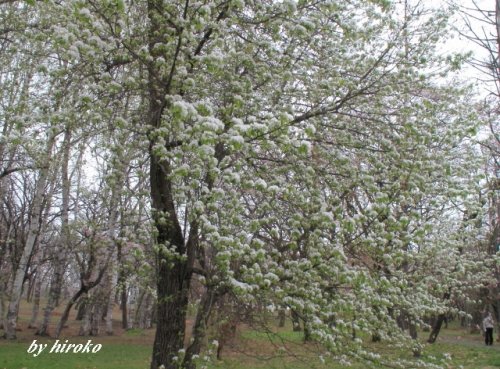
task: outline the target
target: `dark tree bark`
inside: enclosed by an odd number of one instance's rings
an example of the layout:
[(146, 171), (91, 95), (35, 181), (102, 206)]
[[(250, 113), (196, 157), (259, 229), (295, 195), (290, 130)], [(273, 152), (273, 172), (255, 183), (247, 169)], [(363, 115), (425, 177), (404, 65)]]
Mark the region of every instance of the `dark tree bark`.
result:
[(121, 241), (116, 243), (117, 249), (117, 258), (119, 269), (117, 284), (120, 298), (120, 306), (122, 318), (122, 329), (128, 329), (128, 314), (127, 299), (128, 301), (127, 294), (127, 284), (126, 282), (127, 278), (124, 265), (122, 251), (122, 245)]
[(304, 342), (308, 342), (312, 341), (311, 331), (307, 322), (304, 322)]
[(73, 306), (83, 294), (87, 292), (87, 288), (83, 286), (82, 286), (69, 301), (67, 304), (59, 322), (56, 329), (55, 336), (57, 338), (59, 338), (61, 332), (69, 317), (69, 314)]
[[(429, 343), (435, 343), (440, 332), (442, 325), (445, 320), (447, 316), (447, 313), (443, 313), (438, 315), (432, 327), (431, 332), (427, 341)], [(450, 298), (451, 294), (452, 293), (448, 292), (444, 294), (444, 300), (448, 300)]]
[(67, 304), (59, 322), (56, 329), (55, 336), (57, 338), (59, 338), (61, 332), (69, 317), (69, 314), (73, 306), (78, 300), (82, 295), (87, 293), (93, 288), (99, 284), (102, 278), (107, 267), (107, 263), (100, 271), (95, 281), (89, 282), (83, 281), (79, 290), (72, 297)]
[(122, 321), (122, 328), (124, 329), (128, 329), (128, 316), (127, 295), (127, 289), (126, 285), (123, 285), (122, 288), (120, 295), (121, 295), (121, 301)]
[[(165, 8), (166, 1), (161, 0), (148, 0), (147, 7), (149, 24), (148, 33), (148, 51), (153, 60), (168, 59), (170, 63), (169, 73), (159, 73), (154, 63), (147, 63), (148, 82), (147, 100), (149, 104), (146, 123), (152, 132), (149, 137), (150, 171), (150, 191), (153, 220), (156, 230), (155, 239), (158, 250), (156, 256), (157, 303), (156, 308), (157, 327), (152, 356), (151, 369), (157, 369), (162, 365), (167, 369), (176, 369), (178, 365), (173, 359), (184, 344), (185, 327), (191, 276), (195, 257), (197, 234), (197, 224), (189, 224), (189, 234), (185, 240), (178, 218), (173, 197), (172, 183), (169, 177), (171, 170), (170, 164), (167, 158), (162, 158), (154, 146), (159, 143), (154, 131), (161, 127), (162, 116), (168, 104), (166, 96), (185, 93), (174, 86), (177, 63), (182, 54), (181, 50), (184, 42), (184, 26), (172, 26), (172, 17), (182, 20), (181, 24), (188, 21), (188, 13), (190, 5), (188, 0), (175, 16)], [(190, 56), (198, 56), (212, 35), (212, 29), (208, 29)], [(174, 52), (167, 55), (156, 45), (165, 42), (166, 35), (173, 40)], [(226, 3), (217, 18), (217, 22), (225, 17), (230, 3)], [(166, 150), (172, 149), (172, 142), (165, 143)]]
[[(188, 296), (190, 281), (190, 275), (186, 259), (175, 256), (169, 256), (168, 252), (163, 252), (161, 248), (174, 249), (178, 255), (185, 255), (187, 250), (185, 244), (182, 231), (177, 218), (173, 198), (171, 184), (167, 177), (170, 172), (169, 164), (160, 160), (151, 149), (151, 156), (150, 177), (153, 214), (157, 233), (157, 243), (160, 249), (157, 255), (157, 292), (158, 296), (157, 309), (157, 327), (153, 349), (151, 369), (156, 369), (163, 365), (168, 369), (173, 369), (177, 366), (173, 358), (183, 346), (185, 330), (185, 323), (188, 304)], [(152, 110), (160, 109), (153, 100)]]
[(299, 315), (292, 309), (291, 311), (291, 315), (293, 330), (295, 332), (299, 332), (302, 330), (301, 327)]
[(209, 288), (203, 295), (199, 305), (194, 325), (193, 327), (192, 340), (191, 344), (187, 348), (183, 367), (186, 369), (195, 369), (196, 365), (193, 361), (193, 355), (199, 355), (202, 348), (203, 342), (206, 335), (207, 324), (212, 310), (212, 308), (219, 296)]
[[(177, 364), (173, 359), (183, 347), (190, 281), (194, 249), (186, 244), (177, 215), (173, 197), (172, 184), (168, 177), (172, 171), (168, 159), (159, 157), (153, 147), (158, 143), (152, 134), (150, 140), (150, 190), (153, 219), (156, 230), (156, 244), (158, 248), (156, 264), (157, 268), (157, 327), (152, 354), (151, 369), (157, 369), (162, 365), (167, 369), (177, 369)], [(159, 128), (164, 110), (167, 104), (165, 96), (171, 92), (170, 87), (175, 70), (176, 54), (172, 59), (172, 70), (169, 76), (161, 78), (157, 76), (156, 71), (151, 63), (148, 70), (149, 82), (148, 97), (149, 101), (148, 124), (152, 130)], [(163, 42), (165, 26), (161, 21), (163, 17), (161, 10), (164, 6), (162, 1), (148, 0), (148, 16), (151, 23), (148, 36), (150, 54), (154, 57), (163, 57), (154, 46), (158, 42)], [(179, 43), (177, 49), (179, 50), (182, 37), (182, 30), (177, 30)]]
[(435, 343), (440, 332), (441, 328), (446, 316), (445, 314), (440, 314), (435, 321), (435, 322), (432, 328), (427, 342), (430, 343)]

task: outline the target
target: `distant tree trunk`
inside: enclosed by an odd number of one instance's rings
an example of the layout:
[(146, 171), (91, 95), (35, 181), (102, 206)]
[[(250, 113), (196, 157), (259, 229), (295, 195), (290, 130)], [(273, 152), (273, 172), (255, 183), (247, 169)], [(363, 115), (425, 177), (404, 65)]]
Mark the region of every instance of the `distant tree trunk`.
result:
[(86, 299), (82, 298), (81, 298), (77, 304), (76, 308), (77, 310), (77, 314), (75, 320), (77, 321), (81, 321), (84, 317), (86, 309)]
[(446, 314), (440, 314), (435, 321), (433, 326), (432, 327), (431, 332), (427, 341), (429, 343), (435, 343), (440, 332), (441, 328), (446, 316)]
[(115, 272), (113, 270), (112, 272), (113, 276), (110, 276), (111, 280), (108, 287), (108, 293), (109, 291), (108, 299), (106, 307), (105, 316), (105, 323), (106, 327), (105, 330), (107, 335), (113, 335), (114, 331), (113, 330), (113, 310), (115, 302), (114, 294), (113, 292), (115, 288), (116, 284)]
[(92, 336), (99, 336), (101, 332), (101, 318), (103, 314), (103, 309), (104, 307), (101, 302), (100, 298), (93, 306), (92, 312), (91, 325), (91, 332), (90, 332)]
[(304, 322), (304, 342), (310, 342), (312, 339), (310, 327), (308, 323), (306, 322)]
[(4, 329), (4, 320), (5, 302), (4, 295), (3, 291), (0, 290), (0, 329)]
[(198, 355), (201, 351), (204, 338), (205, 338), (208, 320), (210, 316), (213, 307), (216, 302), (218, 295), (214, 291), (209, 288), (202, 296), (197, 313), (192, 332), (192, 342), (187, 348), (183, 367), (186, 369), (195, 369), (195, 364), (193, 361), (193, 356)]
[(413, 355), (416, 359), (421, 357), (421, 351), (420, 346), (418, 340), (418, 333), (417, 328), (414, 322), (409, 322), (409, 331), (410, 337), (414, 340), (415, 344), (413, 350)]
[(67, 125), (64, 132), (63, 147), (63, 155), (61, 168), (62, 184), (62, 200), (61, 233), (61, 238), (59, 243), (55, 245), (52, 253), (52, 257), (54, 269), (50, 285), (48, 301), (44, 311), (44, 316), (42, 324), (36, 334), (42, 336), (49, 336), (50, 334), (48, 329), (53, 311), (58, 306), (61, 292), (66, 263), (65, 256), (70, 244), (69, 215), (70, 184), (69, 175), (69, 167), (71, 143), (71, 130)]
[(82, 311), (82, 317), (79, 332), (79, 336), (89, 336), (91, 331), (92, 305), (90, 302), (90, 298), (86, 297), (88, 298), (84, 298), (85, 302), (86, 303), (80, 306), (83, 306)]
[(141, 315), (143, 312), (143, 303), (144, 297), (146, 293), (146, 290), (142, 289), (140, 291), (139, 297), (137, 301), (136, 306), (134, 318), (135, 325), (141, 328), (140, 325)]
[(141, 327), (145, 329), (151, 328), (152, 326), (152, 315), (153, 311), (154, 301), (152, 294), (148, 292), (146, 297), (144, 309), (143, 308), (144, 313), (142, 316), (141, 323)]
[(80, 297), (82, 295), (87, 292), (87, 288), (81, 287), (68, 302), (59, 321), (56, 329), (55, 336), (57, 338), (59, 338), (61, 332), (69, 317), (69, 316), (71, 309)]
[(151, 327), (152, 318), (153, 302), (153, 296), (146, 290), (141, 296), (141, 301), (136, 311), (135, 323), (137, 327), (142, 329), (146, 329)]
[(29, 303), (31, 303), (33, 299), (34, 295), (33, 297), (36, 281), (37, 281), (36, 276), (36, 271), (35, 273), (31, 273), (27, 279), (28, 284), (28, 288), (26, 296), (26, 301)]
[(55, 141), (55, 135), (52, 133), (48, 140), (45, 154), (46, 158), (45, 164), (39, 171), (39, 177), (37, 182), (32, 206), (31, 219), (28, 229), (28, 234), (17, 269), (14, 277), (11, 294), (4, 326), (6, 339), (16, 339), (16, 331), (19, 306), (22, 294), (23, 285), (26, 273), (33, 250), (39, 233), (42, 222), (43, 199), (45, 192), (45, 188), (48, 180), (49, 170), (49, 163), (52, 151)]
[(410, 336), (414, 342), (413, 350), (413, 356), (417, 358), (421, 356), (421, 350), (420, 345), (418, 341), (418, 334), (417, 327), (411, 315), (406, 311), (402, 311), (397, 317), (397, 323), (399, 328), (403, 331), (408, 330)]
[(100, 290), (98, 290), (91, 294), (85, 299), (86, 301), (83, 316), (80, 327), (79, 334), (81, 336), (99, 336), (101, 333), (101, 323), (105, 317), (106, 307), (104, 303), (107, 299), (106, 289)]
[(286, 320), (286, 313), (285, 309), (281, 308), (278, 312), (278, 327), (282, 328), (283, 327), (285, 326)]
[[(48, 299), (47, 304), (44, 310), (44, 314), (42, 323), (36, 334), (42, 336), (49, 336), (50, 334), (48, 329), (50, 322), (53, 310), (56, 308), (58, 299), (61, 291), (62, 279), (62, 267), (57, 260), (54, 266), (54, 272), (52, 276), (50, 286)], [(53, 255), (55, 259), (59, 259), (56, 255)], [(58, 249), (60, 248), (56, 248), (56, 254)]]
[(131, 329), (135, 327), (135, 321), (136, 311), (138, 296), (139, 292), (137, 287), (131, 287), (130, 290), (130, 297), (128, 301), (127, 310), (128, 314), (127, 319), (127, 329)]
[(229, 320), (229, 321), (222, 324), (219, 328), (218, 338), (217, 357), (218, 361), (222, 359), (222, 352), (224, 347), (226, 347), (226, 344), (232, 340), (236, 333), (237, 326), (237, 322), (233, 320)]
[(127, 330), (128, 326), (128, 318), (127, 291), (127, 286), (123, 285), (120, 295), (121, 296), (121, 300), (122, 320), (122, 328)]
[(122, 318), (122, 328), (127, 330), (128, 326), (128, 312), (127, 299), (128, 301), (127, 294), (127, 287), (125, 269), (123, 265), (123, 259), (122, 250), (123, 246), (121, 242), (117, 242), (117, 259), (119, 271), (118, 274), (117, 287), (119, 288), (120, 300), (120, 306)]
[(115, 291), (116, 289), (118, 276), (115, 243), (114, 236), (112, 239), (113, 246), (112, 244), (110, 251), (110, 266), (107, 273), (106, 283), (103, 287), (103, 292), (105, 292), (105, 295), (101, 297), (103, 301), (99, 308), (102, 312), (105, 322), (105, 331), (107, 335), (113, 335), (113, 311), (115, 303)]
[(106, 332), (109, 336), (113, 334), (112, 315), (115, 302), (115, 291), (118, 279), (118, 256), (117, 249), (118, 247), (116, 238), (117, 224), (119, 214), (118, 209), (119, 200), (121, 192), (125, 168), (128, 166), (124, 164), (123, 160), (119, 160), (121, 167), (115, 169), (114, 174), (116, 177), (113, 185), (111, 189), (110, 212), (108, 220), (108, 236), (111, 241), (109, 253), (110, 253), (110, 265), (107, 272), (106, 287), (109, 294), (106, 302), (107, 308), (105, 312)]
[[(437, 316), (437, 317), (432, 327), (431, 332), (427, 341), (429, 343), (435, 343), (440, 332), (442, 325), (446, 318), (447, 314), (448, 313), (442, 313)], [(450, 298), (451, 294), (450, 292), (446, 292), (443, 297), (444, 300), (448, 300)]]
[(91, 282), (87, 282), (86, 280), (82, 280), (80, 289), (78, 290), (68, 302), (57, 326), (55, 336), (57, 338), (59, 338), (61, 332), (69, 317), (70, 312), (72, 307), (78, 300), (82, 295), (88, 293), (89, 291), (100, 283), (107, 267), (107, 265), (100, 269), (98, 276), (95, 281)]
[(33, 302), (32, 317), (29, 324), (28, 328), (37, 328), (37, 320), (39, 311), (40, 303), (41, 290), (42, 280), (41, 276), (38, 276), (35, 283), (34, 290)]
[(375, 343), (376, 342), (380, 342), (382, 338), (381, 337), (379, 332), (373, 332), (372, 334), (371, 341)]
[(301, 329), (300, 319), (297, 313), (292, 309), (291, 311), (291, 315), (293, 330), (295, 332), (299, 332), (303, 329)]

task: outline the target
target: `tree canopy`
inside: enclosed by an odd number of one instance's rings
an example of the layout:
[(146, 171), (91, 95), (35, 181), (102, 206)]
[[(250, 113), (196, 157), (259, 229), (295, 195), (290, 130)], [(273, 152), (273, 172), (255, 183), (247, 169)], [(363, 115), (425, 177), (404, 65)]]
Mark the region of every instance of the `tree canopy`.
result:
[[(466, 56), (442, 52), (452, 31), (449, 22), (453, 9), (426, 7), (421, 2), (300, 0), (264, 1), (93, 0), (81, 1), (0, 1), (0, 127), (0, 188), (3, 198), (1, 231), (2, 247), (0, 283), (9, 303), (5, 325), (6, 337), (15, 338), (16, 316), (25, 280), (36, 268), (51, 270), (51, 312), (64, 280), (80, 280), (67, 309), (103, 284), (109, 291), (134, 282), (154, 297), (157, 329), (150, 369), (195, 368), (213, 303), (229, 296), (235, 304), (268, 311), (288, 309), (303, 323), (309, 338), (320, 343), (330, 361), (411, 365), (376, 354), (365, 338), (369, 336), (415, 352), (414, 366), (433, 366), (418, 359), (422, 347), (416, 339), (416, 328), (428, 325), (428, 318), (453, 312), (465, 315), (462, 303), (475, 300), (478, 288), (495, 282), (496, 260), (489, 249), (482, 246), (484, 210), (482, 158), (474, 142), (484, 120), (473, 101), (475, 91), (457, 77)], [(200, 284), (195, 322), (191, 342), (184, 344), (190, 293)], [(114, 302), (107, 294), (92, 293), (109, 308)], [(42, 261), (47, 257), (57, 260), (50, 267)], [(440, 332), (435, 325), (429, 341)]]

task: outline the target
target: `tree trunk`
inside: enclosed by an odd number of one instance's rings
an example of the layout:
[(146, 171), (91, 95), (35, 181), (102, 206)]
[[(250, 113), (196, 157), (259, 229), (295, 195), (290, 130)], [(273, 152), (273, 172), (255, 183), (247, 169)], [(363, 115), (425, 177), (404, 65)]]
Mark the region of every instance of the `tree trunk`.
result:
[(435, 321), (430, 334), (427, 342), (432, 344), (433, 342), (434, 344), (440, 332), (440, 330), (445, 319), (446, 315), (447, 314), (440, 314)]
[(283, 327), (285, 326), (286, 320), (286, 313), (285, 309), (281, 308), (278, 312), (278, 327), (282, 328)]
[(122, 257), (122, 243), (118, 242), (117, 245), (117, 258), (119, 269), (117, 284), (119, 289), (120, 297), (120, 307), (122, 315), (122, 328), (127, 330), (128, 326), (128, 309), (127, 302), (128, 298), (127, 293), (127, 288), (126, 277), (123, 264)]
[(59, 322), (56, 329), (55, 337), (58, 339), (63, 328), (69, 317), (70, 311), (73, 306), (83, 294), (88, 293), (89, 291), (100, 283), (107, 267), (107, 263), (99, 272), (97, 277), (95, 281), (91, 282), (83, 281), (80, 288), (73, 296), (68, 302)]
[(291, 316), (293, 329), (294, 332), (299, 332), (302, 330), (301, 327), (300, 320), (298, 315), (292, 308), (291, 312)]
[(39, 275), (35, 283), (34, 290), (33, 306), (32, 313), (32, 317), (29, 324), (28, 328), (37, 328), (37, 320), (39, 311), (42, 280), (43, 279)]
[(196, 365), (193, 361), (193, 356), (198, 355), (201, 351), (204, 338), (205, 338), (207, 325), (213, 306), (216, 302), (217, 296), (210, 288), (203, 295), (199, 305), (192, 333), (192, 341), (186, 351), (183, 368), (188, 369), (195, 369)]
[[(158, 255), (158, 272), (157, 279), (158, 306), (157, 327), (153, 349), (151, 369), (158, 369), (162, 364), (167, 369), (176, 369), (177, 365), (173, 359), (183, 347), (185, 329), (185, 325), (188, 303), (189, 277), (186, 267), (186, 262), (179, 258), (175, 258), (173, 262), (165, 255), (160, 252)], [(164, 244), (169, 240), (174, 240), (169, 244), (177, 246), (177, 250), (181, 250), (184, 248), (182, 243), (179, 239), (182, 235), (179, 228), (178, 232), (170, 232), (173, 230), (161, 225), (156, 222), (159, 230), (158, 244)]]
[(118, 157), (116, 161), (119, 165), (113, 169), (114, 183), (111, 188), (110, 213), (108, 220), (108, 236), (111, 241), (110, 250), (110, 264), (107, 275), (107, 288), (109, 293), (107, 301), (107, 308), (105, 312), (106, 332), (109, 336), (113, 334), (112, 315), (115, 302), (115, 296), (114, 292), (116, 288), (118, 279), (118, 258), (117, 249), (118, 247), (116, 237), (117, 227), (117, 223), (119, 215), (118, 207), (125, 175), (126, 175), (126, 169), (128, 166), (123, 157)]
[(114, 295), (113, 291), (116, 285), (115, 271), (111, 271), (112, 274), (110, 284), (108, 287), (109, 297), (108, 295), (107, 308), (105, 314), (105, 323), (106, 327), (105, 330), (107, 335), (113, 335), (113, 310), (115, 302)]
[(56, 252), (54, 256), (54, 260), (56, 260), (54, 271), (50, 285), (48, 301), (46, 306), (44, 310), (44, 315), (42, 323), (39, 329), (36, 334), (42, 336), (49, 336), (50, 334), (48, 329), (50, 322), (53, 310), (56, 308), (59, 297), (61, 290), (63, 274), (63, 268), (61, 264), (58, 256), (57, 256), (59, 248), (56, 248)]
[(414, 322), (410, 321), (409, 320), (408, 326), (409, 324), (409, 331), (410, 337), (414, 340), (415, 344), (413, 348), (413, 355), (416, 359), (421, 357), (421, 349), (420, 345), (418, 341), (418, 335), (417, 328)]
[(124, 329), (128, 329), (128, 318), (127, 291), (127, 287), (125, 284), (122, 286), (121, 295), (121, 300), (122, 320), (122, 328)]
[(141, 322), (143, 310), (143, 305), (144, 297), (146, 293), (146, 289), (141, 289), (140, 292), (139, 297), (136, 303), (136, 306), (134, 318), (135, 325), (142, 329)]
[(92, 336), (99, 336), (101, 332), (101, 321), (103, 313), (103, 307), (101, 299), (100, 299), (94, 303), (91, 312), (92, 312), (91, 319), (91, 332), (90, 332)]
[[(181, 228), (176, 215), (170, 180), (166, 177), (171, 173), (168, 164), (158, 158), (152, 149), (151, 151), (151, 164), (150, 175), (153, 215), (157, 233), (156, 243), (160, 249), (157, 255), (157, 296), (158, 300), (157, 309), (157, 327), (153, 349), (151, 369), (158, 369), (162, 364), (167, 369), (175, 369), (177, 365), (173, 358), (178, 355), (178, 351), (183, 347), (190, 281), (190, 273), (188, 269), (188, 258), (180, 257), (186, 255), (186, 249)], [(167, 252), (160, 251), (165, 247), (179, 256), (169, 256)]]
[(375, 343), (376, 342), (380, 342), (382, 338), (381, 337), (379, 332), (374, 332), (372, 333), (371, 342)]
[(81, 321), (84, 317), (86, 309), (86, 299), (83, 299), (83, 298), (76, 304), (78, 305), (74, 308), (77, 309), (77, 314), (75, 320), (77, 321)]
[[(446, 318), (447, 314), (448, 313), (440, 313), (434, 322), (427, 342), (430, 343), (435, 343), (436, 340), (440, 332), (443, 323)], [(451, 294), (450, 292), (446, 292), (443, 297), (444, 300), (448, 300), (450, 298)]]
[(80, 297), (82, 295), (87, 292), (87, 288), (83, 287), (82, 286), (68, 302), (62, 315), (56, 329), (55, 336), (57, 338), (59, 338), (61, 332), (69, 317), (69, 316), (71, 309)]
[(33, 297), (36, 281), (36, 273), (35, 273), (30, 274), (29, 278), (27, 278), (28, 286), (26, 297), (26, 301), (27, 303), (31, 303), (33, 299)]
[(82, 305), (83, 307), (83, 311), (79, 332), (79, 336), (86, 336), (90, 335), (91, 329), (92, 307), (92, 303), (90, 303), (90, 299), (89, 298), (85, 298), (86, 303)]
[(304, 322), (304, 342), (308, 342), (312, 341), (311, 332), (309, 325), (307, 322)]
[(47, 164), (50, 160), (52, 149), (55, 142), (55, 136), (51, 135), (48, 140), (46, 151), (46, 164), (41, 168), (35, 191), (33, 200), (31, 220), (29, 225), (27, 238), (14, 278), (11, 294), (4, 326), (5, 330), (5, 337), (8, 339), (16, 339), (16, 332), (18, 311), (21, 298), (24, 280), (29, 263), (40, 229), (44, 195), (49, 173), (49, 165)]
[[(185, 325), (188, 304), (188, 294), (190, 285), (191, 271), (188, 264), (192, 263), (194, 250), (185, 244), (183, 233), (179, 223), (173, 197), (172, 184), (169, 178), (171, 169), (167, 159), (159, 157), (154, 147), (157, 143), (155, 139), (151, 139), (149, 151), (150, 155), (150, 188), (153, 219), (156, 230), (156, 245), (158, 246), (156, 267), (157, 275), (157, 328), (153, 348), (152, 359), (150, 369), (157, 369), (162, 365), (167, 369), (176, 369), (178, 365), (173, 359), (184, 345)], [(162, 114), (165, 107), (165, 90), (158, 86), (158, 82), (155, 77), (155, 71), (151, 70), (149, 74), (150, 78), (149, 103), (149, 113), (148, 118), (151, 128), (155, 129), (160, 127)], [(155, 1), (150, 1), (149, 6), (155, 6)], [(157, 36), (152, 36), (151, 42), (155, 42)], [(154, 13), (153, 18), (157, 16), (156, 10), (150, 10)], [(152, 34), (156, 34), (156, 30), (151, 30)]]
[(5, 303), (4, 292), (0, 290), (0, 329), (4, 329), (4, 319)]

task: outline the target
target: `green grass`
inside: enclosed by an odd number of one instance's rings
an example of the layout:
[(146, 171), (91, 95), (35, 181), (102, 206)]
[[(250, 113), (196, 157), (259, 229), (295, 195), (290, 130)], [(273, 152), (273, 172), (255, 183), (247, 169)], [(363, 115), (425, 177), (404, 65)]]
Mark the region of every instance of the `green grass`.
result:
[[(48, 353), (55, 339), (42, 339), (31, 336), (32, 332), (24, 331), (22, 339), (15, 341), (0, 340), (0, 369), (145, 369), (149, 368), (152, 345), (153, 330), (135, 330), (124, 331), (121, 335), (83, 338), (75, 337), (69, 338), (70, 343), (85, 343), (90, 338), (94, 344), (101, 343), (103, 348), (97, 353), (62, 354)], [(293, 331), (288, 327), (270, 335), (250, 329), (241, 329), (234, 343), (225, 347), (222, 361), (213, 360), (208, 366), (209, 369), (341, 369), (346, 367), (334, 362), (322, 363), (315, 352), (316, 344), (304, 344), (302, 333)], [(496, 341), (493, 347), (485, 347), (480, 335), (469, 335), (457, 327), (442, 331), (437, 343), (433, 345), (426, 345), (422, 357), (425, 361), (443, 364), (445, 369), (491, 369), (500, 368), (500, 343)], [(382, 343), (369, 344), (385, 357), (411, 358), (411, 352), (392, 349)], [(37, 358), (26, 352), (34, 338), (39, 343), (47, 343), (48, 347)], [(365, 369), (364, 364), (356, 364), (352, 369)], [(287, 345), (288, 350), (286, 354), (278, 349)], [(449, 356), (452, 360), (444, 360), (445, 356)], [(423, 341), (426, 334), (421, 334)]]
[[(151, 354), (151, 346), (134, 341), (128, 342), (123, 342), (122, 337), (94, 337), (92, 343), (102, 343), (102, 349), (96, 354), (57, 354), (48, 352), (54, 340), (43, 340), (50, 345), (37, 358), (26, 352), (31, 342), (15, 342), (0, 341), (0, 369), (135, 369), (148, 368)], [(213, 361), (208, 367), (213, 369), (339, 369), (344, 367), (331, 362), (326, 365), (321, 363), (317, 355), (304, 349), (296, 349), (297, 358), (275, 355), (266, 355), (270, 345), (267, 334), (249, 330), (243, 332), (237, 344), (224, 352), (222, 361)], [(470, 337), (466, 337), (456, 342), (446, 342), (452, 337), (448, 334), (443, 336), (443, 342), (425, 346), (423, 360), (446, 364), (444, 368), (485, 369), (500, 368), (500, 347), (496, 346), (490, 347), (481, 346), (481, 342)], [(280, 332), (278, 336), (300, 345), (301, 339), (300, 334), (292, 332)], [(253, 351), (257, 348), (262, 347), (261, 358), (256, 352), (248, 352), (240, 345), (247, 345)], [(87, 339), (76, 339), (70, 339), (70, 343), (86, 342)], [(398, 352), (392, 352), (398, 356), (409, 357), (408, 353)], [(443, 360), (445, 354), (449, 354), (452, 360)], [(141, 332), (128, 332), (136, 337)], [(352, 368), (365, 368), (362, 364)], [(113, 338), (118, 341), (113, 343)]]
[[(27, 352), (30, 343), (22, 342), (8, 342), (2, 341), (0, 344), (0, 368), (3, 369), (133, 369), (148, 368), (151, 354), (151, 347), (142, 345), (135, 345), (115, 343), (110, 343), (102, 344), (102, 349), (96, 353), (49, 353), (50, 347), (54, 340), (46, 341), (49, 345), (41, 354), (35, 357)], [(98, 343), (100, 338), (93, 338), (93, 342)], [(71, 343), (81, 342), (80, 340), (70, 340)]]
[(424, 358), (435, 357), (441, 357), (445, 354), (449, 354), (452, 360), (447, 363), (453, 368), (458, 368), (462, 365), (464, 369), (481, 369), (500, 368), (500, 350), (498, 347), (499, 343), (492, 347), (471, 345), (470, 341), (465, 341), (459, 344), (455, 343), (441, 342), (434, 345), (427, 345), (425, 351)]

